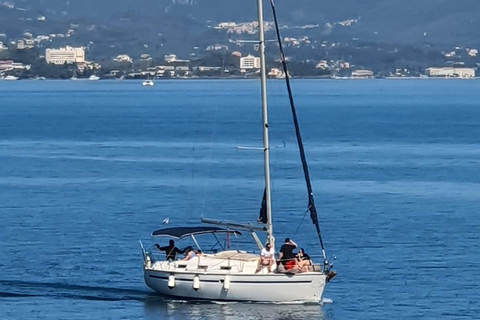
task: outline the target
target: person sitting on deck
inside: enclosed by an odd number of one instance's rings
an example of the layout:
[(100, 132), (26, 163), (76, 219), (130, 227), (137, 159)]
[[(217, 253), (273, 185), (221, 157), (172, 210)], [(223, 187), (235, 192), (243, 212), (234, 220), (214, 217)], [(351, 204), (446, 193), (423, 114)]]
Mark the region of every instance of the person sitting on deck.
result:
[(185, 249), (183, 250), (178, 249), (175, 245), (175, 244), (174, 240), (169, 240), (169, 245), (164, 247), (161, 247), (157, 244), (155, 244), (155, 247), (160, 251), (164, 251), (166, 252), (166, 256), (165, 260), (172, 261), (174, 261), (177, 253), (182, 254), (185, 252)]
[(298, 245), (289, 238), (286, 238), (284, 243), (281, 248), (279, 254), (279, 260), (284, 266), (286, 271), (294, 268), (296, 265), (296, 261), (294, 253), (293, 255), (293, 251), (297, 246)]
[(187, 261), (192, 259), (197, 256), (195, 252), (191, 246), (187, 246), (189, 247), (185, 248), (185, 257), (180, 261)]
[(258, 261), (258, 265), (255, 273), (257, 273), (261, 270), (262, 266), (268, 266), (268, 273), (272, 272), (272, 268), (274, 260), (275, 251), (272, 247), (270, 243), (267, 243), (265, 247), (265, 248), (262, 249), (259, 260)]
[(308, 254), (307, 255), (302, 247), (298, 252), (296, 256), (297, 262), (296, 268), (297, 268), (302, 271), (306, 272), (308, 271), (308, 267), (312, 265), (311, 260)]

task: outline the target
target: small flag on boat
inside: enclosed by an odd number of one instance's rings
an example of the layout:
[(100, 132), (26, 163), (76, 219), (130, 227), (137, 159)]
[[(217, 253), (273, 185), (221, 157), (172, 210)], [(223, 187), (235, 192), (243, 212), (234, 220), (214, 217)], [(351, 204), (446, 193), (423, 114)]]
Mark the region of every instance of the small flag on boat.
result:
[(168, 224), (169, 222), (169, 218), (168, 217), (166, 218), (162, 221), (162, 224)]

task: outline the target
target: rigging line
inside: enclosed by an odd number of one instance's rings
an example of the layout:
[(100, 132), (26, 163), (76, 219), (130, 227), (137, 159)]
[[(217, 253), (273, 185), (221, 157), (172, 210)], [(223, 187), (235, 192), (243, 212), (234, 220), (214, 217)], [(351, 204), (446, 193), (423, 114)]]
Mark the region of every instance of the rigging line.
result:
[(204, 213), (205, 208), (207, 193), (207, 186), (209, 185), (210, 179), (210, 172), (211, 162), (213, 150), (213, 143), (215, 138), (216, 128), (218, 117), (218, 113), (219, 107), (217, 103), (216, 105), (214, 117), (213, 126), (210, 142), (210, 149), (207, 164), (208, 162), (207, 169), (207, 179), (206, 183), (204, 187), (204, 191), (202, 205), (201, 214), (202, 218)]
[(314, 223), (320, 243), (322, 251), (322, 254), (325, 264), (327, 260), (324, 245), (318, 220), (318, 216), (315, 205), (308, 167), (303, 144), (300, 132), (298, 120), (294, 104), (293, 96), (289, 79), (289, 75), (284, 52), (280, 33), (274, 0), (270, 0), (277, 38), (282, 66), (284, 71), (287, 89), (293, 118), (300, 155), (302, 162), (304, 174), (307, 186), (309, 202), (308, 204), (311, 215), (312, 222)]
[(301, 221), (300, 221), (299, 225), (293, 235), (295, 238), (296, 236), (297, 235), (299, 230), (303, 223), (308, 212), (309, 212), (309, 207), (305, 212)]
[[(272, 151), (274, 155), (274, 159), (273, 166), (271, 166), (271, 176), (274, 177), (277, 171), (278, 167), (278, 160), (280, 152), (279, 150), (270, 150)], [(271, 192), (274, 196), (276, 192), (276, 179), (271, 179)], [(285, 145), (286, 147), (285, 141), (283, 141), (283, 152), (285, 149)]]
[[(273, 169), (273, 171), (271, 166), (271, 176), (274, 177), (276, 173), (278, 161), (279, 154), (278, 150), (275, 150), (274, 153), (274, 160)], [(274, 194), (275, 194), (276, 188), (276, 179), (272, 179), (271, 182), (271, 193)]]
[[(193, 216), (193, 214), (195, 207), (194, 201), (195, 197), (195, 174), (196, 164), (195, 157), (197, 149), (197, 139), (193, 139), (192, 156), (192, 162), (191, 183), (190, 199), (189, 210), (189, 218), (191, 219)], [(201, 108), (199, 116), (198, 114), (195, 133), (196, 131), (195, 138), (201, 136), (197, 133), (200, 131), (201, 121), (203, 114), (203, 108)]]

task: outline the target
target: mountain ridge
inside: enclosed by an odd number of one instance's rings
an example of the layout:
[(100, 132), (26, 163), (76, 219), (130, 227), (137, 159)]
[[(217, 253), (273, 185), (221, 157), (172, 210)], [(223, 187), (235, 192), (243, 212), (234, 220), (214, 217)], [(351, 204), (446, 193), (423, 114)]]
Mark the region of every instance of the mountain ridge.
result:
[[(228, 43), (230, 36), (223, 30), (215, 30), (210, 27), (226, 21), (243, 22), (256, 20), (256, 1), (220, 0), (71, 0), (13, 0), (0, 3), (0, 33), (7, 33), (11, 40), (27, 31), (33, 33), (63, 33), (73, 25), (80, 25), (76, 33), (85, 35), (80, 39), (70, 39), (84, 42), (93, 41), (98, 44), (105, 42), (104, 51), (109, 46), (126, 47), (143, 43), (157, 46), (167, 51), (186, 53), (196, 46), (219, 43)], [(455, 2), (450, 0), (393, 1), (375, 0), (339, 0), (335, 1), (317, 0), (277, 0), (276, 5), (281, 25), (298, 26), (310, 24), (319, 27), (303, 32), (320, 40), (345, 41), (355, 38), (365, 41), (406, 44), (413, 43), (430, 43), (443, 46), (449, 45), (480, 46), (480, 38), (477, 34), (480, 27), (480, 0), (464, 0)], [(282, 30), (282, 36), (301, 36), (303, 31)], [(272, 21), (268, 0), (265, 3), (265, 21)], [(356, 21), (350, 25), (342, 25), (338, 23), (347, 20)], [(38, 17), (46, 17), (44, 22), (37, 21)]]

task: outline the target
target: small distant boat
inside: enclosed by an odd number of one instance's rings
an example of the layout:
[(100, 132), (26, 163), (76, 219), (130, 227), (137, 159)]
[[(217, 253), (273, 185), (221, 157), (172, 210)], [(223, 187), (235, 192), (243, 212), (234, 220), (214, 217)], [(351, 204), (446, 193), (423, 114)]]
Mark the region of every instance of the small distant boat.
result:
[(99, 77), (95, 75), (92, 75), (87, 79), (91, 81), (96, 81), (100, 80), (100, 77)]
[(153, 80), (148, 80), (150, 79), (143, 81), (142, 85), (145, 86), (154, 86), (154, 84)]
[(14, 81), (19, 79), (18, 77), (11, 75), (7, 75), (9, 76), (6, 76), (2, 79), (5, 80)]

